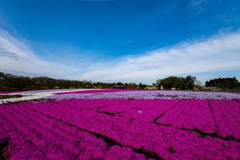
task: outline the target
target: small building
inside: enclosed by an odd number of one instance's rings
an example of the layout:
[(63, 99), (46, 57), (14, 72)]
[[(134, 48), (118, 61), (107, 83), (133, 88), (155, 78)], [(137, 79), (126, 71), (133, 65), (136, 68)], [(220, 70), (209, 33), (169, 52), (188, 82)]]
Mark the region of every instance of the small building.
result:
[(127, 89), (127, 88), (123, 83), (119, 82), (114, 86), (113, 85), (113, 89)]
[(162, 90), (165, 88), (163, 86), (159, 86), (159, 89)]
[(158, 89), (154, 86), (148, 86), (143, 89), (150, 90), (154, 90)]
[(214, 87), (203, 87), (204, 90), (215, 91), (220, 91), (221, 89), (222, 88)]

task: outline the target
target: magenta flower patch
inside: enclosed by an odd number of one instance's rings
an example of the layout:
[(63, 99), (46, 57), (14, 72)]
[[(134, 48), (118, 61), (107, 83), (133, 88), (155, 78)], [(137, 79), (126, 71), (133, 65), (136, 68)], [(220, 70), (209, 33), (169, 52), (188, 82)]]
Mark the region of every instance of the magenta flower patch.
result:
[[(2, 158), (6, 157), (11, 160), (18, 159), (103, 159), (107, 160), (124, 159), (136, 159), (134, 160), (156, 159), (240, 159), (240, 102), (235, 100), (189, 99), (174, 98), (166, 99), (146, 99), (136, 98), (136, 96), (140, 96), (140, 92), (133, 91), (138, 95), (135, 95), (128, 91), (116, 92), (93, 93), (105, 96), (104, 94), (115, 94), (125, 96), (125, 98), (119, 99), (115, 97), (109, 99), (101, 98), (97, 99), (92, 98), (82, 99), (43, 100), (27, 102), (0, 104), (0, 144), (3, 151)], [(62, 94), (62, 96), (72, 94)], [(141, 93), (145, 95), (146, 91)]]

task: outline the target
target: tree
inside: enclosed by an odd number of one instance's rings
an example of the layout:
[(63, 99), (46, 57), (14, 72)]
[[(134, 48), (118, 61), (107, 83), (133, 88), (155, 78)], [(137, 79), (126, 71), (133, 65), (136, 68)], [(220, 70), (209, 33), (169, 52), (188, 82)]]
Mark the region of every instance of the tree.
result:
[(194, 89), (194, 83), (196, 79), (196, 77), (192, 76), (191, 77), (190, 75), (186, 77), (185, 80), (185, 89), (190, 89), (190, 90)]
[(139, 85), (139, 89), (144, 89), (142, 83), (140, 81)]
[(194, 89), (194, 82), (196, 81), (196, 77), (192, 76), (187, 76), (186, 78), (184, 77), (171, 76), (163, 79), (156, 80), (158, 81), (156, 83), (158, 88), (161, 88), (162, 85), (164, 89), (170, 89), (175, 88), (181, 90), (188, 89), (192, 89), (190, 90)]
[(129, 83), (128, 86), (129, 89), (137, 89), (138, 85), (135, 83)]
[(185, 85), (184, 87), (184, 78), (182, 77), (171, 76), (160, 80), (157, 80), (158, 88), (162, 88), (159, 86), (162, 86), (166, 89), (176, 88), (179, 89), (184, 89)]

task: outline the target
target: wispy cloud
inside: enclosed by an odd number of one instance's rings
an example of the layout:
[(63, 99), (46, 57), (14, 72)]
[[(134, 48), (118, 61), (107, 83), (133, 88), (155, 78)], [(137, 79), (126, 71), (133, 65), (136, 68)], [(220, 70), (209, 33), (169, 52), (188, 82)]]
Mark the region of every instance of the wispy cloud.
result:
[[(23, 72), (31, 74), (45, 75), (53, 77), (70, 78), (82, 80), (105, 81), (112, 82), (116, 81), (131, 82), (140, 82), (151, 83), (160, 78), (173, 75), (182, 75), (191, 74), (191, 75), (208, 72), (227, 72), (231, 70), (239, 70), (240, 66), (240, 32), (225, 34), (222, 33), (210, 38), (204, 40), (191, 42), (184, 42), (171, 47), (158, 49), (146, 52), (140, 55), (133, 55), (111, 59), (107, 61), (101, 60), (91, 60), (85, 62), (81, 60), (73, 60), (74, 64), (70, 65), (66, 63), (62, 63), (57, 61), (50, 61), (37, 56), (37, 54), (27, 45), (3, 30), (0, 30), (0, 71), (9, 71), (23, 73)], [(88, 66), (86, 67), (80, 67), (82, 66)]]
[(208, 3), (212, 1), (210, 0), (192, 0), (188, 3), (190, 3), (190, 5), (194, 6), (192, 7), (196, 6), (203, 5)]
[(81, 0), (83, 1), (96, 2), (103, 2), (114, 1), (116, 0)]
[(80, 77), (87, 79), (92, 79), (105, 81), (128, 80), (141, 80), (148, 81), (145, 79), (154, 79), (172, 75), (191, 74), (203, 72), (226, 71), (231, 70), (235, 70), (240, 68), (240, 32), (226, 35), (221, 34), (205, 40), (192, 42), (185, 42), (169, 48), (154, 50), (138, 56), (123, 57), (112, 61), (107, 63), (92, 64), (92, 69), (85, 73)]
[(49, 76), (53, 76), (53, 77), (62, 75), (70, 69), (64, 65), (57, 63), (49, 62), (38, 57), (36, 55), (33, 50), (32, 50), (25, 44), (14, 37), (4, 30), (0, 30), (0, 71), (10, 71), (15, 73), (19, 72), (23, 73), (23, 72), (31, 74), (45, 75)]

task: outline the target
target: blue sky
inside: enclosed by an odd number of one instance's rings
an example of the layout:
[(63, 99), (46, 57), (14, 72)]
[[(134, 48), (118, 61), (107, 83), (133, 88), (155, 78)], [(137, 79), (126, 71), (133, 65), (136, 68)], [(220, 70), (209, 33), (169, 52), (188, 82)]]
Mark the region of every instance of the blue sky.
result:
[(161, 78), (174, 75), (179, 76), (193, 75), (203, 83), (212, 78), (236, 76), (240, 81), (240, 1), (234, 0), (162, 0), (51, 0), (34, 1), (30, 0), (0, 0), (0, 71), (32, 76), (41, 75), (58, 78), (112, 82), (141, 82), (150, 84)]

